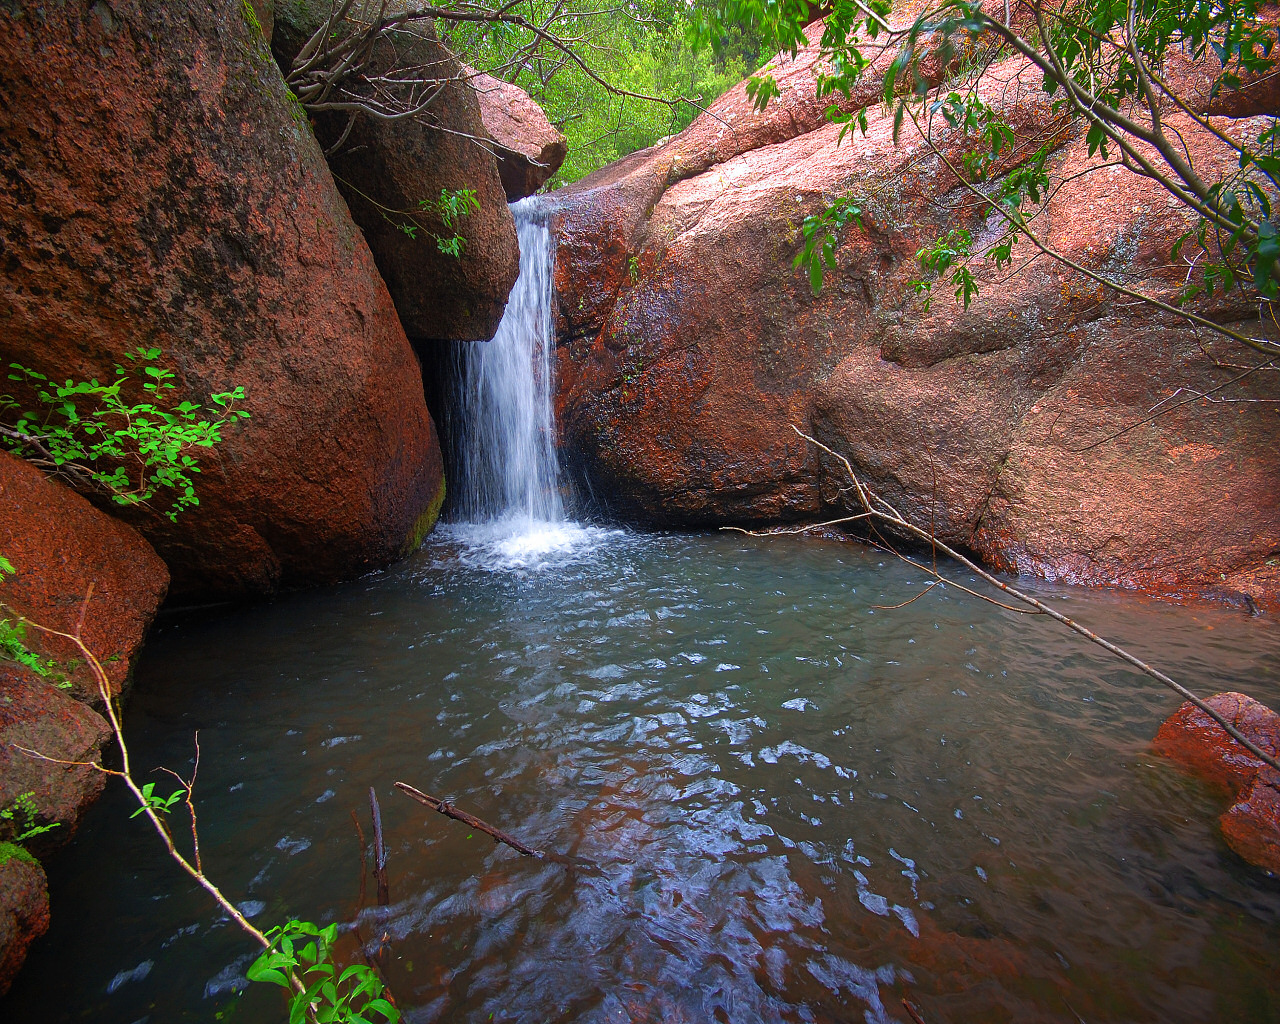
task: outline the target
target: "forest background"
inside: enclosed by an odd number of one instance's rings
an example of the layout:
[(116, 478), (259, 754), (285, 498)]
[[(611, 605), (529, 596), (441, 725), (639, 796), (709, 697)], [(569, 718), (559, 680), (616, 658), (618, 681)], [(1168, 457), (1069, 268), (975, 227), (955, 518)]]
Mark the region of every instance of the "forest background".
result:
[[(481, 70), (522, 87), (543, 109), (552, 123), (566, 136), (569, 151), (565, 162), (547, 184), (548, 190), (564, 186), (614, 161), (684, 129), (705, 106), (758, 69), (772, 54), (764, 53), (761, 34), (751, 26), (718, 24), (708, 46), (695, 40), (695, 28), (713, 6), (706, 0), (645, 0), (615, 6), (583, 0), (526, 0), (518, 9), (532, 24), (549, 26), (562, 38), (570, 41), (597, 78), (551, 47), (531, 48), (529, 33), (504, 23), (437, 22), (437, 30), (450, 49)], [(668, 102), (649, 102), (638, 96), (660, 97)]]

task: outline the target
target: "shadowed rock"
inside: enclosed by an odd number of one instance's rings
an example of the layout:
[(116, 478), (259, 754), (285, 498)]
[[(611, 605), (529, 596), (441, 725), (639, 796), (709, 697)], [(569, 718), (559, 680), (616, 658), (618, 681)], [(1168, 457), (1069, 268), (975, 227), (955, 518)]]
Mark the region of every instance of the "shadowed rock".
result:
[[(478, 101), (457, 60), (439, 43), (431, 22), (413, 23), (375, 45), (368, 74), (385, 74), (399, 68), (421, 68), (424, 76), (448, 82), (421, 117), (389, 121), (359, 116), (346, 142), (328, 156), (337, 184), (374, 256), (408, 335), (418, 340), (488, 340), (494, 335), (518, 273), (519, 249), (496, 159), (489, 148)], [(273, 52), (284, 70), (330, 14), (329, 0), (277, 0)], [(472, 189), (480, 208), (449, 227), (430, 208), (444, 190), (452, 191)], [(316, 136), (327, 151), (340, 142), (349, 120), (347, 112), (323, 112), (314, 118)], [(452, 238), (455, 232), (466, 240), (460, 258), (441, 252), (430, 232)]]
[(251, 419), (226, 430), (224, 443), (205, 453), (197, 483), (200, 505), (173, 524), (155, 514), (132, 518), (172, 569), (172, 596), (185, 600), (259, 593), (348, 577), (387, 563), (413, 548), (434, 519), (443, 487), (441, 456), (423, 398), (419, 367), (367, 247), (337, 190), (310, 129), (291, 103), (266, 44), (239, 3), (90, 3), (79, 0), (25, 15), (0, 7), (0, 245), (5, 255), (0, 277), (0, 362), (20, 362), (59, 380), (111, 379), (112, 367), (139, 345), (159, 347), (178, 387), (175, 396), (207, 405), (211, 394), (244, 385)]
[(45, 873), (39, 864), (5, 848), (0, 843), (0, 997), (7, 992), (24, 960), (28, 946), (48, 930), (50, 921), (49, 898)]

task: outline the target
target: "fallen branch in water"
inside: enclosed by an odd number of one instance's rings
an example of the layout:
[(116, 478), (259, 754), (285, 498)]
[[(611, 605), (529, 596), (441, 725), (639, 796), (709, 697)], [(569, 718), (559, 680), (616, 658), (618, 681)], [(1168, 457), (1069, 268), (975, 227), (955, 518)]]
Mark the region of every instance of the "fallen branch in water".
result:
[(374, 876), (376, 880), (378, 907), (386, 907), (389, 903), (389, 887), (386, 869), (386, 852), (379, 805), (374, 787), (369, 786), (369, 795), (374, 831)]
[[(1053, 619), (1166, 686), (1201, 710), (1252, 754), (1271, 767), (1280, 772), (1280, 762), (1246, 737), (1221, 714), (1184, 686), (1157, 669), (1036, 598), (1004, 582), (937, 538), (935, 532), (915, 526), (891, 505), (862, 482), (848, 459), (792, 424), (792, 428), (801, 438), (835, 458), (842, 464), (851, 482), (851, 490), (856, 493), (860, 506), (871, 521), (883, 523), (897, 531), (929, 544), (935, 552), (941, 552), (964, 566), (984, 581), (1012, 598)], [(970, 593), (974, 592), (942, 576), (935, 566), (931, 568), (896, 552), (886, 541), (886, 549), (940, 581)], [(974, 595), (1004, 608), (1011, 607), (983, 595)]]
[(524, 856), (561, 864), (570, 867), (591, 870), (598, 870), (593, 862), (582, 858), (571, 857), (530, 847), (513, 836), (491, 825), (479, 818), (455, 807), (448, 802), (427, 794), (405, 783), (398, 781), (393, 785), (415, 801), (450, 818), (461, 822), (476, 830), (487, 834), (497, 842), (508, 846)]

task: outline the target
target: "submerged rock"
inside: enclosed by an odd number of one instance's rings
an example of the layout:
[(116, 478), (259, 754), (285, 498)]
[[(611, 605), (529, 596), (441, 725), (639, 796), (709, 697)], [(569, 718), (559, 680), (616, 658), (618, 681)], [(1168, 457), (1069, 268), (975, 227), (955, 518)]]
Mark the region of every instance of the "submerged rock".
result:
[(173, 597), (188, 600), (258, 593), (345, 578), (387, 563), (413, 548), (435, 519), (443, 489), (442, 463), (417, 363), (368, 248), (336, 189), (311, 130), (290, 98), (262, 35), (240, 1), (76, 3), (0, 8), (0, 250), (1, 363), (20, 362), (59, 380), (103, 379), (139, 345), (159, 348), (178, 385), (177, 395), (207, 405), (209, 395), (243, 385), (252, 419), (226, 429), (223, 443), (205, 455), (197, 485), (200, 504), (172, 524), (155, 514), (133, 520), (171, 568)]
[[(1172, 595), (1217, 595), (1267, 608), (1280, 602), (1280, 568), (1267, 563), (1280, 547), (1280, 462), (1267, 403), (1186, 404), (1148, 421), (1151, 411), (1215, 387), (1238, 373), (1222, 344), (1209, 346), (1184, 322), (1104, 289), (1083, 275), (1015, 246), (1014, 268), (980, 274), (981, 295), (966, 311), (941, 287), (928, 310), (911, 282), (922, 274), (915, 254), (954, 227), (967, 227), (982, 245), (999, 236), (909, 123), (895, 146), (892, 114), (875, 106), (887, 54), (868, 49), (871, 67), (843, 110), (866, 109), (867, 130), (840, 138), (813, 86), (819, 67), (814, 49), (776, 64), (782, 97), (762, 113), (754, 111), (740, 84), (675, 139), (610, 166), (556, 194), (560, 412), (565, 447), (603, 505), (624, 518), (664, 525), (766, 524), (836, 515), (844, 469), (796, 436), (793, 424), (849, 457), (862, 479), (916, 522), (1000, 568), (1078, 583), (1121, 585)], [(1056, 120), (1037, 71), (1009, 59), (986, 70), (977, 88), (1027, 143), (1050, 144), (1055, 175), (1079, 175), (1054, 196), (1041, 218), (1051, 243), (1082, 265), (1168, 302), (1186, 277), (1168, 255), (1190, 220), (1162, 190), (1090, 157), (1080, 126)], [(792, 268), (805, 218), (847, 194), (862, 197), (862, 228), (846, 231), (836, 255), (839, 266), (815, 298), (803, 273)], [(1198, 310), (1222, 323), (1257, 330), (1257, 311), (1220, 298)], [(1209, 175), (1215, 170), (1207, 133), (1174, 111), (1168, 115)], [(1274, 397), (1274, 384), (1259, 373), (1239, 384), (1233, 398)], [(969, 143), (951, 131), (936, 131), (942, 155), (956, 163)], [(1220, 120), (1223, 132), (1256, 135), (1262, 122)]]
[[(1174, 760), (1230, 795), (1234, 802), (1220, 819), (1222, 833), (1229, 846), (1244, 859), (1271, 872), (1280, 874), (1280, 774), (1247, 750), (1198, 707), (1187, 701), (1161, 725), (1152, 744), (1154, 752)], [(1280, 714), (1242, 693), (1226, 692), (1209, 697), (1206, 702), (1260, 749), (1275, 757), (1280, 757)]]
[[(430, 22), (412, 24), (374, 46), (370, 74), (385, 74), (396, 68), (418, 67), (447, 84), (421, 117), (390, 121), (358, 116), (347, 140), (327, 157), (341, 192), (369, 246), (408, 334), (415, 339), (482, 341), (493, 337), (518, 273), (519, 249), (497, 162), (486, 142), (479, 102), (458, 61), (441, 45)], [(330, 0), (277, 0), (273, 52), (285, 70), (330, 14)], [(449, 228), (432, 209), (443, 190), (454, 191), (471, 189), (480, 207)], [(318, 114), (313, 121), (318, 140), (327, 151), (338, 144), (347, 128), (349, 116), (345, 111)], [(455, 232), (466, 240), (460, 257), (441, 252), (431, 231), (451, 238)]]

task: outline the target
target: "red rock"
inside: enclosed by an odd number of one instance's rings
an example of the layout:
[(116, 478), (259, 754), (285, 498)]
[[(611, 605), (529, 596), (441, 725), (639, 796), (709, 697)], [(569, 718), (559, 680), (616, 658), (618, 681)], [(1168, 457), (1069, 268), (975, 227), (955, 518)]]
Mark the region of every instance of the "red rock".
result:
[(210, 394), (243, 384), (252, 419), (227, 431), (225, 441), (207, 456), (197, 485), (201, 505), (172, 524), (155, 516), (135, 521), (171, 568), (173, 597), (185, 600), (263, 592), (344, 578), (387, 563), (413, 547), (433, 521), (443, 489), (441, 459), (416, 360), (369, 251), (346, 209), (309, 127), (294, 118), (278, 68), (238, 2), (77, 2), (43, 7), (40, 20), (0, 7), (0, 306), (0, 363), (20, 362), (60, 379), (104, 378), (139, 343), (161, 348), (184, 397), (204, 402)]
[[(63, 632), (74, 633), (83, 614), (83, 639), (102, 664), (116, 693), (121, 690), (132, 668), (146, 633), (167, 591), (169, 571), (148, 543), (131, 527), (104, 514), (70, 489), (46, 478), (41, 470), (7, 453), (0, 452), (0, 553), (13, 564), (17, 572), (0, 582), (0, 600), (20, 615)], [(85, 660), (75, 645), (28, 627), (25, 646), (65, 665)], [(77, 670), (64, 672), (75, 682), (79, 696), (98, 703), (97, 686), (86, 665)], [(92, 599), (85, 603), (92, 585)]]
[[(1230, 793), (1235, 802), (1220, 818), (1222, 833), (1229, 846), (1244, 859), (1271, 872), (1280, 873), (1280, 774), (1251, 753), (1195, 705), (1187, 701), (1161, 725), (1152, 744), (1154, 751), (1183, 765), (1199, 776)], [(1220, 714), (1257, 747), (1273, 757), (1280, 757), (1280, 714), (1246, 695), (1230, 692), (1213, 695), (1204, 702)]]
[[(423, 117), (388, 121), (359, 117), (347, 142), (328, 157), (339, 188), (371, 250), (407, 333), (416, 340), (488, 340), (494, 335), (518, 273), (519, 248), (497, 161), (480, 140), (485, 137), (480, 105), (457, 60), (441, 45), (430, 22), (409, 26), (375, 46), (369, 73), (387, 73), (396, 68), (421, 66), (449, 81)], [(285, 69), (330, 13), (330, 0), (291, 0), (278, 6), (273, 47), (277, 62)], [(453, 237), (437, 216), (421, 214), (419, 202), (438, 200), (442, 190), (473, 190), (480, 209), (459, 220), (454, 230), (466, 240), (461, 258), (442, 253), (427, 229)], [(314, 118), (315, 133), (327, 152), (341, 139), (349, 120), (346, 112), (321, 113)], [(402, 229), (411, 215), (422, 228), (411, 237)]]
[(1229, 846), (1245, 860), (1274, 874), (1280, 874), (1280, 776), (1272, 770), (1268, 773), (1260, 772), (1241, 794), (1239, 799), (1219, 819), (1223, 835)]
[[(1247, 787), (1266, 765), (1224, 731), (1217, 723), (1192, 703), (1186, 702), (1162, 724), (1153, 741), (1153, 751), (1181, 764), (1212, 783), (1235, 795)], [(1205, 701), (1259, 748), (1271, 755), (1280, 757), (1280, 715), (1247, 695), (1233, 692), (1215, 694)]]
[[(63, 632), (81, 631), (86, 643), (102, 663), (114, 691), (121, 691), (169, 582), (168, 570), (149, 544), (129, 526), (104, 514), (62, 484), (48, 480), (38, 468), (0, 451), (0, 552), (17, 571), (0, 582), (0, 618), (24, 617)], [(39, 824), (58, 823), (58, 828), (27, 842), (43, 851), (69, 839), (81, 814), (102, 790), (107, 776), (87, 764), (102, 759), (102, 749), (110, 734), (106, 720), (75, 697), (102, 704), (98, 686), (76, 645), (28, 627), (23, 645), (43, 658), (58, 662), (48, 679), (6, 661), (0, 661), (0, 808), (9, 808), (28, 793)], [(44, 874), (38, 865), (26, 863), (1, 844), (16, 837), (15, 827), (29, 824), (21, 818), (0, 822), (0, 993), (6, 990), (24, 957), (27, 946), (48, 928), (49, 906)], [(59, 677), (69, 679), (70, 690), (53, 684)], [(92, 600), (84, 601), (92, 584)]]
[[(100, 759), (102, 749), (110, 734), (105, 719), (69, 694), (10, 662), (0, 662), (0, 807), (9, 808), (23, 794), (30, 793), (41, 823), (56, 822), (61, 826), (41, 839), (41, 846), (57, 845), (69, 839), (80, 816), (102, 791), (107, 776), (86, 764)], [(0, 839), (12, 838), (11, 825), (7, 824)]]
[(498, 169), (508, 200), (513, 201), (533, 194), (557, 171), (567, 154), (566, 138), (549, 121), (540, 106), (520, 87), (463, 66), (479, 101), (481, 118), (485, 131), (497, 146)]
[(0, 845), (0, 997), (6, 993), (24, 960), (28, 946), (48, 930), (50, 920), (47, 881), (41, 865), (9, 854)]
[[(1265, 564), (1280, 547), (1280, 458), (1267, 403), (1189, 404), (1108, 441), (1108, 436), (1147, 418), (1151, 408), (1218, 386), (1239, 371), (1214, 365), (1186, 324), (1104, 290), (1084, 275), (1015, 246), (1014, 267), (979, 271), (981, 295), (966, 311), (942, 287), (927, 312), (910, 282), (921, 275), (915, 252), (960, 225), (993, 242), (997, 234), (908, 123), (894, 146), (891, 113), (867, 106), (868, 133), (851, 132), (840, 146), (813, 93), (814, 52), (778, 64), (784, 94), (776, 110), (752, 113), (741, 86), (664, 146), (631, 156), (556, 194), (559, 406), (566, 453), (618, 516), (665, 525), (762, 524), (836, 516), (844, 467), (806, 446), (790, 428), (795, 424), (851, 458), (864, 480), (917, 523), (1001, 569), (1073, 582), (1133, 587), (1164, 595), (1225, 597), (1263, 609), (1280, 603), (1280, 578)], [(978, 89), (1026, 139), (1050, 143), (1052, 173), (1072, 176), (1041, 216), (1048, 239), (1075, 262), (1166, 300), (1175, 296), (1187, 272), (1170, 261), (1171, 246), (1191, 223), (1186, 211), (1155, 185), (1099, 166), (1081, 137), (1058, 131), (1038, 74), (1008, 60), (986, 71)], [(864, 230), (849, 229), (837, 252), (839, 268), (816, 299), (792, 264), (804, 217), (847, 194), (864, 196)], [(1226, 153), (1184, 115), (1168, 115), (1207, 175), (1232, 169)], [(1219, 298), (1199, 309), (1219, 322), (1257, 330), (1256, 309)], [(1255, 374), (1232, 397), (1274, 398), (1275, 383)], [(872, 72), (845, 110), (868, 104), (877, 93)], [(1226, 132), (1257, 135), (1263, 121), (1221, 121)], [(939, 129), (938, 144), (954, 161), (964, 141)], [(868, 50), (874, 72), (884, 57)]]

